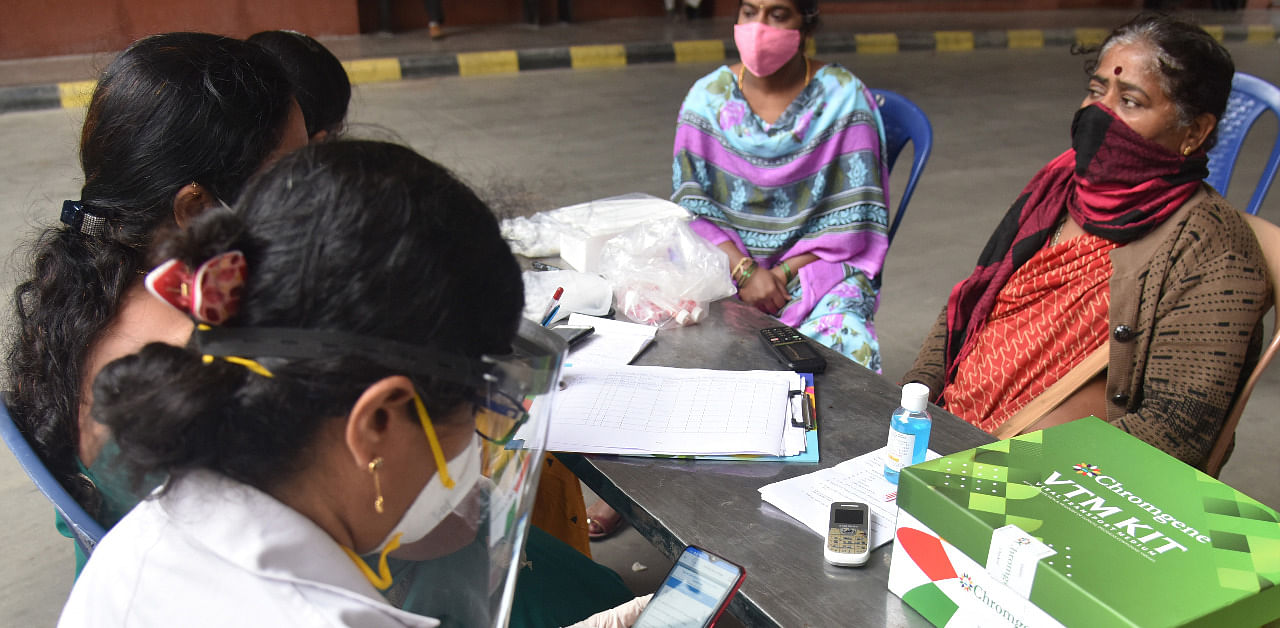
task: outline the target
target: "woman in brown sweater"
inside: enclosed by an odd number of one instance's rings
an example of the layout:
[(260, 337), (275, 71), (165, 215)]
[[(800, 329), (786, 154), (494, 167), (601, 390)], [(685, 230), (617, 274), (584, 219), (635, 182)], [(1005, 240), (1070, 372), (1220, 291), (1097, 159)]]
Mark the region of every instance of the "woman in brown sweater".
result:
[[(1241, 382), (1258, 353), (1259, 321), (1272, 300), (1264, 260), (1254, 235), (1239, 213), (1202, 181), (1207, 174), (1207, 152), (1229, 97), (1234, 66), (1228, 53), (1201, 28), (1164, 16), (1141, 16), (1110, 33), (1089, 69), (1089, 89), (1072, 125), (1072, 147), (1040, 171), (1015, 202), (987, 244), (972, 275), (956, 286), (905, 381), (928, 384), (937, 403), (986, 431), (1004, 435), (1024, 417), (1010, 418), (1060, 381), (1084, 381), (1033, 425), (1038, 429), (1093, 414), (1192, 465), (1203, 466)], [(1105, 371), (1090, 367), (1087, 358), (1096, 353)]]

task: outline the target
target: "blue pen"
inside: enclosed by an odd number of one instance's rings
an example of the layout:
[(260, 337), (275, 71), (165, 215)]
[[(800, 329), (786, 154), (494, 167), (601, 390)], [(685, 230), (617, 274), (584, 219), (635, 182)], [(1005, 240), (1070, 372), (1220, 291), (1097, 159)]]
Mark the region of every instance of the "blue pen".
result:
[(543, 310), (543, 314), (540, 319), (542, 326), (546, 326), (547, 322), (550, 318), (560, 299), (564, 291), (563, 287), (557, 287), (557, 288), (552, 297), (547, 302)]
[(561, 307), (557, 304), (542, 322), (541, 325), (545, 327), (549, 325), (554, 319), (560, 308)]

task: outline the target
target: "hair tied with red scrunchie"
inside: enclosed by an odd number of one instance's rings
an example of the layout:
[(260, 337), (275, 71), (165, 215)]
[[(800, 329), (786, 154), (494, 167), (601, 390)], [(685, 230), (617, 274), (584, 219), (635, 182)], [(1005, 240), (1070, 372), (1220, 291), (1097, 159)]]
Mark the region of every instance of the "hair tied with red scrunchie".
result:
[(148, 291), (199, 322), (211, 325), (219, 325), (234, 316), (238, 310), (242, 289), (247, 277), (247, 264), (244, 256), (238, 249), (217, 255), (202, 264), (193, 272), (188, 264), (176, 259), (169, 259), (146, 275), (145, 286)]

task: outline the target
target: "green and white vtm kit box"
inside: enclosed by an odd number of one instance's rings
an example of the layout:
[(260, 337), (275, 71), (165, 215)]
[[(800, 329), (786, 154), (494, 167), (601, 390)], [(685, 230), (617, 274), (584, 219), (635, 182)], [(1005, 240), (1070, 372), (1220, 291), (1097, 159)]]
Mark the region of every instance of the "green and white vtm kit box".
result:
[(1258, 626), (1280, 616), (1280, 513), (1108, 424), (1092, 417), (908, 467), (901, 472), (897, 501), (899, 508), (888, 588), (937, 626)]

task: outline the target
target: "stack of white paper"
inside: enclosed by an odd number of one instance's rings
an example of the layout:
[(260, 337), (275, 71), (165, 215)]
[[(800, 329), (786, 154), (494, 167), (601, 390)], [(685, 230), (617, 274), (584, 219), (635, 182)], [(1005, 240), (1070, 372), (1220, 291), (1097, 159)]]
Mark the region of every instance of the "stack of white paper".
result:
[[(873, 549), (893, 539), (897, 510), (896, 501), (897, 487), (883, 478), (885, 448), (881, 448), (829, 468), (764, 486), (758, 490), (765, 501), (771, 503), (821, 536), (828, 531), (831, 502), (865, 502), (870, 510), (870, 544)], [(929, 449), (925, 458), (932, 460), (940, 455)]]
[(804, 428), (792, 426), (794, 391), (802, 391), (805, 383), (799, 375), (786, 371), (725, 371), (638, 366), (576, 366), (563, 369), (561, 390), (554, 395), (547, 449), (554, 451), (624, 454), (700, 455), (752, 454), (778, 456), (793, 455), (804, 449)]
[(595, 331), (572, 348), (566, 366), (595, 366), (628, 364), (654, 340), (657, 331), (656, 327), (575, 313), (570, 315), (567, 324), (573, 326), (591, 326)]

